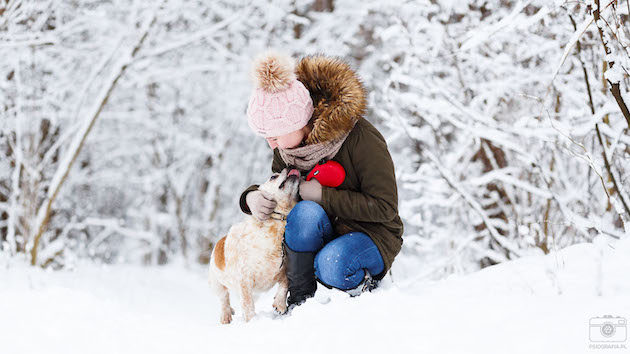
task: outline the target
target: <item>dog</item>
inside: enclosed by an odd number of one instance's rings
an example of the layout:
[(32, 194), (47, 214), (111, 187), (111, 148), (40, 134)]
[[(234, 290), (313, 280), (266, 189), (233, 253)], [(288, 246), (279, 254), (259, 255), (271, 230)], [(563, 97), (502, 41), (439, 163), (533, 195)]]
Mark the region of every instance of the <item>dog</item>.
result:
[(274, 198), (277, 204), (271, 217), (264, 221), (260, 221), (250, 215), (241, 222), (233, 225), (229, 230), (227, 235), (219, 240), (214, 247), (211, 256), (209, 270), (209, 281), (220, 301), (221, 306), (220, 323), (227, 324), (231, 322), (234, 311), (230, 304), (229, 291), (237, 291), (240, 295), (242, 308), (246, 322), (250, 321), (255, 315), (254, 303), (254, 294), (269, 290), (277, 283), (279, 285), (274, 298), (273, 307), (277, 313), (284, 314), (287, 309), (288, 280), (286, 274), (286, 266), (283, 261), (282, 243), (286, 224), (286, 217), (297, 202), (300, 178), (299, 172), (294, 169), (284, 169), (279, 173), (275, 173), (264, 183), (258, 188)]

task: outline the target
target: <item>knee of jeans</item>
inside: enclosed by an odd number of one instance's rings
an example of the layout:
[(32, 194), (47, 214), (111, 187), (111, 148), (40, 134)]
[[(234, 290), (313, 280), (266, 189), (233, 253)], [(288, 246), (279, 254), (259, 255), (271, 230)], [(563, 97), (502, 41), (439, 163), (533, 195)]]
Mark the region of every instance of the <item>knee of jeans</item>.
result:
[(315, 268), (315, 274), (318, 279), (326, 284), (339, 289), (344, 290), (355, 288), (365, 276), (364, 270), (357, 267), (356, 260), (350, 258), (348, 254), (344, 254), (344, 249), (334, 244), (329, 244), (319, 252), (316, 256), (314, 264)]
[(326, 215), (324, 210), (321, 205), (313, 201), (304, 200), (299, 202), (292, 208), (287, 217), (287, 222), (295, 221), (316, 220)]
[(285, 241), (292, 250), (299, 252), (310, 252), (319, 250), (323, 245), (323, 236), (318, 225), (324, 217), (327, 217), (325, 212), (321, 206), (317, 203), (312, 201), (299, 201), (289, 213), (287, 217), (287, 222), (285, 232)]

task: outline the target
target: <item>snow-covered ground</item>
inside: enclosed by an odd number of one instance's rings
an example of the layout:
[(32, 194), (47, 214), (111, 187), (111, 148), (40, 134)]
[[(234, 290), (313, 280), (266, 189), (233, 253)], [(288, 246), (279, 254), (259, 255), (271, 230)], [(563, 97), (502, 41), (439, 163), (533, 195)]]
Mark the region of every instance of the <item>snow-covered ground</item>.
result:
[(257, 302), (257, 317), (248, 324), (241, 321), (239, 303), (233, 304), (238, 313), (233, 324), (224, 326), (218, 324), (218, 304), (205, 282), (205, 271), (176, 266), (160, 268), (83, 265), (72, 271), (51, 272), (15, 265), (0, 269), (0, 353), (261, 353), (265, 352), (318, 353), (584, 353), (590, 352), (609, 353), (628, 352), (630, 341), (618, 343), (627, 349), (601, 349), (589, 347), (589, 323), (592, 317), (608, 315), (630, 318), (630, 238), (610, 245), (605, 242), (575, 245), (552, 255), (528, 257), (488, 268), (473, 274), (455, 276), (439, 281), (398, 280), (357, 298), (321, 287), (316, 298), (299, 307), (290, 316), (276, 317), (271, 310), (271, 293), (262, 295)]

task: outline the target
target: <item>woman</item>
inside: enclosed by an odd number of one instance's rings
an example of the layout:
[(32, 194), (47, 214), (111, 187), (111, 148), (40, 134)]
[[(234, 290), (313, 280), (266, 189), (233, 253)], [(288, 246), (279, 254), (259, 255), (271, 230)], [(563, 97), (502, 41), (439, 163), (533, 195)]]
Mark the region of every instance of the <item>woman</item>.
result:
[[(321, 55), (305, 57), (296, 66), (291, 57), (271, 52), (258, 57), (254, 62), (253, 75), (257, 85), (250, 99), (247, 111), (249, 126), (259, 135), (264, 136), (273, 152), (272, 171), (276, 173), (289, 166), (295, 168), (305, 177), (316, 164), (331, 160), (338, 162), (345, 171), (345, 180), (337, 187), (322, 186), (315, 178), (302, 181), (299, 188), (301, 200), (288, 215), (283, 246), (286, 256), (289, 291), (288, 305), (293, 308), (315, 294), (317, 280), (329, 288), (334, 287), (348, 292), (353, 296), (374, 288), (390, 268), (402, 245), (403, 224), (398, 214), (396, 182), (393, 163), (384, 139), (377, 129), (363, 117), (366, 107), (366, 93), (356, 73), (342, 60)], [(276, 203), (252, 185), (243, 192), (240, 198), (240, 206), (243, 211), (261, 220), (269, 218)]]

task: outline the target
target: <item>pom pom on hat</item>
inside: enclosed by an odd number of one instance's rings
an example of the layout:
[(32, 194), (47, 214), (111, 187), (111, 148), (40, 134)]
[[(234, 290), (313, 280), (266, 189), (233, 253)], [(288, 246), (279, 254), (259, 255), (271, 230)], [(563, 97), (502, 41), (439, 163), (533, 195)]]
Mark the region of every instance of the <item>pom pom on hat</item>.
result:
[(252, 75), (257, 87), (269, 93), (274, 93), (288, 89), (296, 78), (295, 71), (295, 63), (294, 59), (287, 55), (273, 50), (270, 50), (256, 57), (253, 63)]
[(293, 57), (271, 50), (258, 56), (254, 59), (251, 73), (256, 86), (251, 95), (247, 110), (248, 123), (251, 129), (257, 134), (264, 137), (281, 136), (305, 127), (314, 112), (313, 102), (308, 89), (297, 78), (295, 71), (296, 64)]

